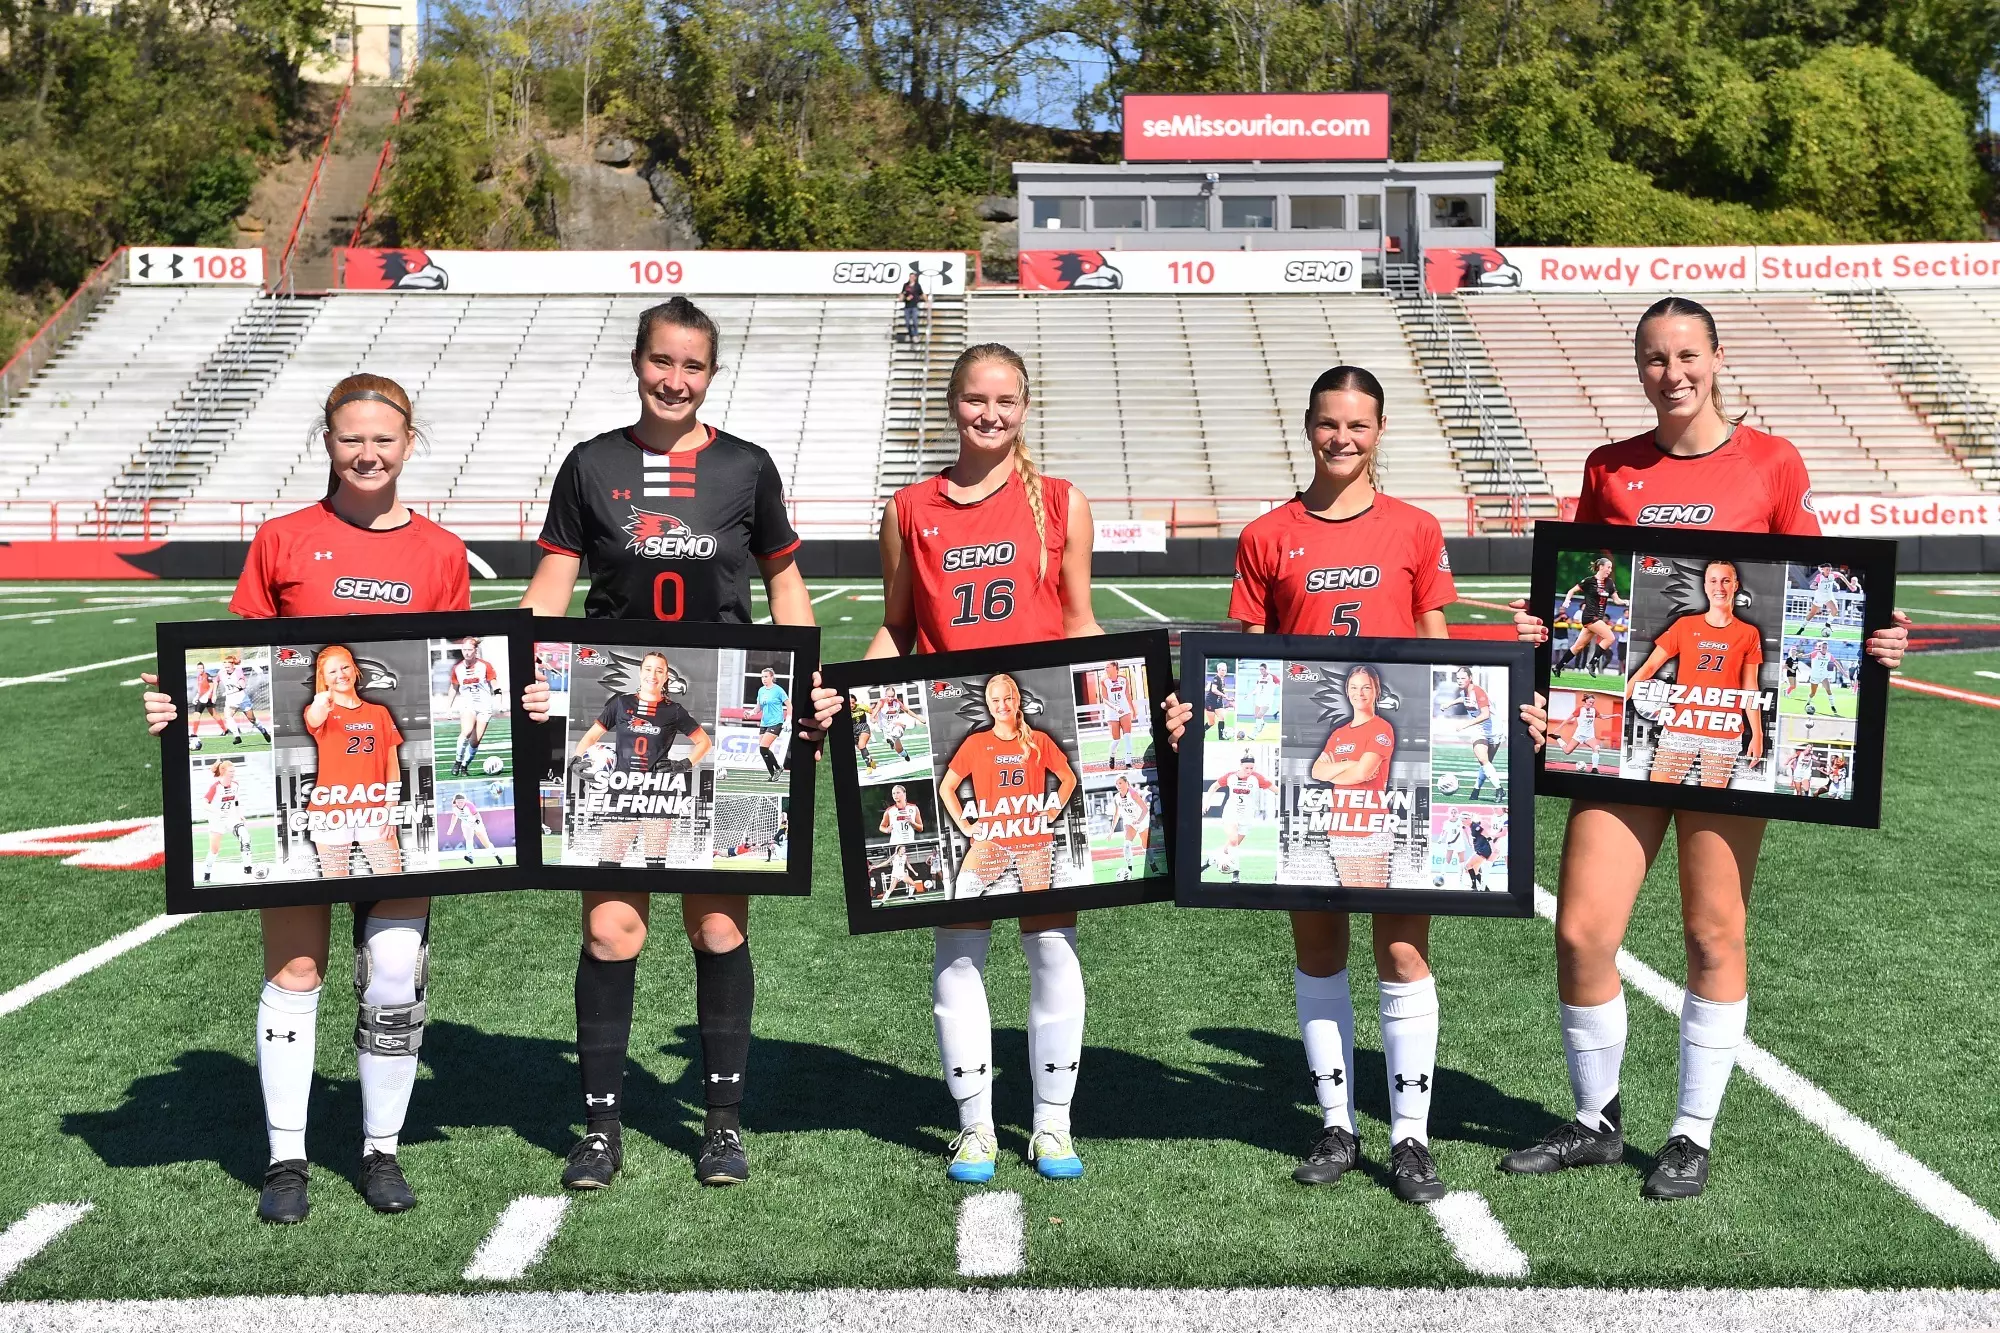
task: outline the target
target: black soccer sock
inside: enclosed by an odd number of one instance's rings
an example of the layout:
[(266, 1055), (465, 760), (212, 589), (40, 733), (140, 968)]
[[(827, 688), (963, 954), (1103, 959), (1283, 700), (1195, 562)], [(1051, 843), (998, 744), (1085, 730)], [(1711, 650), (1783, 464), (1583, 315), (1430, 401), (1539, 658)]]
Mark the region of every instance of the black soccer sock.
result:
[(622, 1086), (633, 1017), (637, 959), (610, 961), (594, 958), (587, 949), (581, 950), (575, 983), (579, 1072), (586, 1105), (586, 1132), (608, 1132), (616, 1127), (623, 1110)]
[(767, 747), (759, 747), (759, 754), (768, 772), (773, 775), (777, 774), (780, 770), (771, 749)]
[(705, 1133), (717, 1128), (737, 1128), (738, 1109), (743, 1097), (754, 1000), (754, 975), (748, 940), (734, 950), (718, 954), (695, 950), (697, 1021), (703, 1056), (705, 1103), (709, 1113)]

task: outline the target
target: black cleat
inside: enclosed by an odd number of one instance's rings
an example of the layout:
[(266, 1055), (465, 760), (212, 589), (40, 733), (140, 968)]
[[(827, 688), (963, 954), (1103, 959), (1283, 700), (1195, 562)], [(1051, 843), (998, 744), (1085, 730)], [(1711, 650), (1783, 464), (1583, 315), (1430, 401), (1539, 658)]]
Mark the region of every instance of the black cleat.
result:
[(1437, 1173), (1433, 1157), (1427, 1147), (1414, 1138), (1405, 1138), (1392, 1146), (1390, 1157), (1390, 1185), (1393, 1193), (1404, 1202), (1419, 1203), (1441, 1200), (1447, 1192)]
[(415, 1208), (417, 1201), (404, 1176), (397, 1155), (370, 1151), (364, 1155), (361, 1171), (362, 1196), (372, 1209), (381, 1213), (400, 1213)]
[(1329, 1126), (1322, 1129), (1304, 1158), (1291, 1175), (1296, 1182), (1307, 1185), (1329, 1185), (1337, 1183), (1346, 1172), (1355, 1168), (1360, 1160), (1358, 1140), (1354, 1134), (1337, 1126)]
[(1676, 1135), (1668, 1140), (1642, 1187), (1642, 1198), (1661, 1201), (1693, 1198), (1703, 1193), (1708, 1179), (1710, 1150), (1702, 1147), (1683, 1135)]
[(695, 1170), (696, 1179), (705, 1186), (727, 1186), (747, 1182), (749, 1170), (742, 1140), (738, 1130), (718, 1127), (706, 1136)]
[(1624, 1149), (1618, 1100), (1615, 1096), (1602, 1113), (1612, 1126), (1606, 1131), (1593, 1130), (1573, 1119), (1558, 1126), (1533, 1146), (1508, 1154), (1499, 1162), (1499, 1170), (1514, 1174), (1545, 1174), (1573, 1167), (1614, 1164), (1622, 1161)]
[(283, 1225), (300, 1223), (306, 1220), (310, 1211), (308, 1193), (309, 1165), (305, 1159), (291, 1159), (272, 1163), (268, 1166), (258, 1205), (258, 1217), (264, 1222)]
[(569, 1152), (561, 1181), (563, 1188), (574, 1190), (594, 1190), (606, 1187), (622, 1166), (622, 1147), (619, 1134), (615, 1130), (610, 1133), (598, 1132), (587, 1133)]

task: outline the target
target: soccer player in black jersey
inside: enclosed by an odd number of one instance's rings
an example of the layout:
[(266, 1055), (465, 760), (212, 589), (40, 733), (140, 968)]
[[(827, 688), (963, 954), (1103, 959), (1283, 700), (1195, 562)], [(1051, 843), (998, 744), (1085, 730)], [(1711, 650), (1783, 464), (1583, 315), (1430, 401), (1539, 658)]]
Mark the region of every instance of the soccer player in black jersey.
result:
[[(691, 793), (692, 775), (711, 747), (711, 740), (688, 710), (666, 696), (671, 670), (665, 653), (651, 652), (641, 661), (638, 691), (613, 695), (575, 746), (574, 760), (584, 760), (605, 737), (611, 736), (615, 754), (607, 772), (665, 776), (658, 786), (643, 784), (612, 791), (596, 791), (586, 797), (585, 813), (599, 826), (598, 866), (621, 866), (636, 840), (649, 867), (665, 868), (676, 815), (673, 810)], [(690, 746), (684, 757), (672, 758), (673, 745), (680, 736), (687, 736)]]
[(1601, 555), (1594, 563), (1592, 572), (1565, 593), (1563, 606), (1566, 611), (1571, 601), (1580, 598), (1581, 606), (1577, 632), (1567, 649), (1557, 649), (1553, 672), (1559, 675), (1569, 664), (1577, 664), (1594, 677), (1601, 666), (1611, 663), (1616, 643), (1616, 632), (1608, 617), (1608, 607), (1630, 605), (1618, 593), (1611, 557)]
[[(566, 615), (584, 557), (591, 567), (586, 617), (751, 623), (751, 570), (764, 580), (772, 618), (779, 625), (812, 625), (811, 600), (793, 558), (800, 541), (788, 520), (778, 467), (764, 450), (697, 419), (721, 349), (715, 322), (685, 297), (676, 297), (641, 314), (632, 360), (641, 399), (638, 422), (574, 446), (557, 475), (541, 539), (544, 553), (521, 604), (541, 615)], [(637, 957), (647, 935), (650, 893), (589, 891), (583, 897), (583, 941), (576, 979), (579, 1067), (585, 1103), (585, 1134), (569, 1155), (562, 1183), (572, 1189), (607, 1186), (623, 1161), (620, 1136), (625, 1058), (631, 1032)], [(695, 957), (697, 1021), (703, 1057), (706, 1118), (696, 1176), (705, 1185), (729, 1185), (748, 1178), (740, 1127), (754, 990), (745, 895), (682, 894), (682, 920)], [(813, 714), (799, 720), (808, 740), (822, 733), (840, 701), (814, 675)]]

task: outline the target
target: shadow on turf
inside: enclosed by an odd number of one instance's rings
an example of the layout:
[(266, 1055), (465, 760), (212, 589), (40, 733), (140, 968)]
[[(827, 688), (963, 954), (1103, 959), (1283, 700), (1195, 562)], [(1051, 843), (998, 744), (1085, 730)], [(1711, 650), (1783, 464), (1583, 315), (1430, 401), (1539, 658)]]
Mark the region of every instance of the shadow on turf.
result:
[[(1073, 1126), (1079, 1138), (1233, 1140), (1289, 1157), (1304, 1150), (1317, 1118), (1299, 1107), (1306, 1091), (1298, 1041), (1288, 1036), (1249, 1028), (1214, 1028), (1188, 1034), (1233, 1058), (1203, 1061), (1192, 1070), (1109, 1047), (1087, 1047)], [(108, 1167), (150, 1167), (210, 1161), (247, 1186), (261, 1185), (266, 1159), (256, 1065), (233, 1053), (205, 1049), (179, 1054), (172, 1069), (136, 1079), (113, 1110), (66, 1113), (63, 1131), (82, 1139)], [(575, 1064), (570, 1041), (490, 1033), (464, 1024), (432, 1023), (423, 1051), (432, 1076), (418, 1083), (403, 1141), (412, 1144), (445, 1138), (453, 1128), (505, 1128), (559, 1160), (579, 1133)], [(744, 1123), (751, 1134), (853, 1130), (924, 1155), (942, 1152), (950, 1137), (951, 1107), (939, 1078), (816, 1043), (759, 1038), (753, 1042)], [(692, 1159), (699, 1151), (702, 1106), (698, 1031), (685, 1024), (657, 1051), (680, 1063), (680, 1075), (665, 1082), (635, 1060), (625, 1075), (626, 1127)], [(1432, 1106), (1432, 1136), (1511, 1149), (1531, 1142), (1553, 1122), (1549, 1110), (1454, 1070), (1440, 1068)], [(361, 1108), (354, 1078), (315, 1078), (309, 1143), (315, 1159), (357, 1185)], [(1031, 1118), (1026, 1033), (1002, 1027), (995, 1034), (996, 1118), (1004, 1125), (1026, 1125)], [(1379, 1051), (1356, 1050), (1359, 1106), (1377, 1119), (1388, 1118), (1385, 1066)]]

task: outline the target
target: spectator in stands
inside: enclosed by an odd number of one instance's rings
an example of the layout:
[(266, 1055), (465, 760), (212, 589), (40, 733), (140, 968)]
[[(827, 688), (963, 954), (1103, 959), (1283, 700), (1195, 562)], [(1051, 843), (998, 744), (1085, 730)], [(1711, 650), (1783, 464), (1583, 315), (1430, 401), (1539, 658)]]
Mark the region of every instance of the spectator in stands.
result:
[[(1702, 1194), (1708, 1178), (1712, 1131), (1747, 1021), (1747, 906), (1766, 821), (1744, 816), (1577, 799), (1571, 807), (1560, 866), (1556, 932), (1560, 1026), (1575, 1102), (1575, 1117), (1500, 1163), (1509, 1172), (1534, 1174), (1622, 1161), (1624, 1146), (1618, 1081), (1628, 1032), (1625, 1002), (1616, 960), (1639, 890), (1672, 822), (1676, 831), (1687, 974), (1681, 1017), (1678, 1113), (1641, 1193), (1651, 1200), (1683, 1199)], [(1724, 531), (1819, 535), (1807, 470), (1793, 444), (1726, 416), (1720, 378), (1725, 356), (1711, 312), (1686, 298), (1667, 297), (1647, 308), (1634, 331), (1635, 360), (1642, 389), (1656, 413), (1656, 426), (1642, 435), (1600, 447), (1587, 458), (1576, 522), (1625, 525), (1653, 521), (1661, 510), (1699, 517), (1698, 525)], [(1869, 637), (1866, 651), (1887, 668), (1898, 666), (1908, 641), (1908, 618), (1897, 611), (1894, 625)], [(1530, 643), (1546, 641), (1549, 627), (1519, 600), (1512, 603), (1519, 636)], [(1737, 756), (1734, 738), (1720, 752)]]
[(915, 345), (925, 296), (917, 269), (913, 265), (900, 292), (905, 340)]

